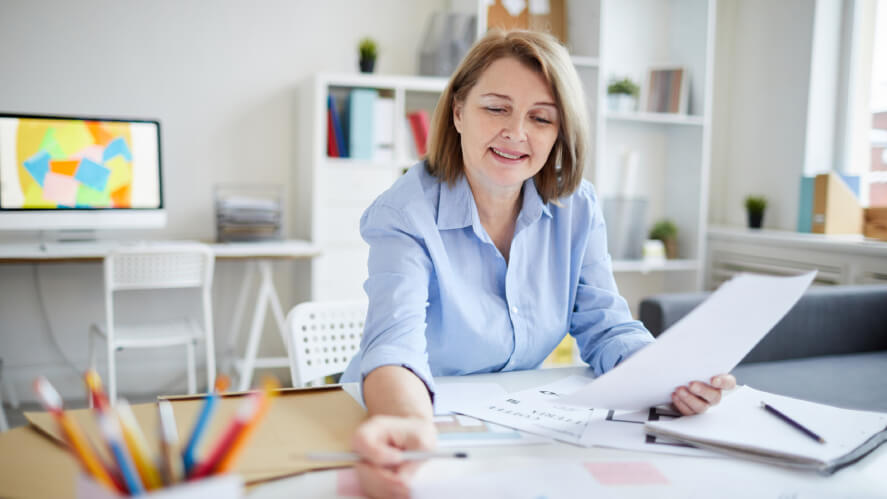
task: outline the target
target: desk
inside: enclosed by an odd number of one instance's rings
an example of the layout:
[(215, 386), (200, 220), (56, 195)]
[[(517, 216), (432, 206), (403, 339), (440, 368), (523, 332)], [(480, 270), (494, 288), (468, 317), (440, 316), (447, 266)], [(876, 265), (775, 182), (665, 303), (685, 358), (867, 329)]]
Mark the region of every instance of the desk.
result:
[[(482, 472), (505, 472), (509, 469), (537, 464), (539, 459), (590, 462), (648, 462), (668, 478), (668, 484), (623, 485), (603, 486), (604, 497), (649, 499), (653, 497), (835, 497), (883, 497), (887, 488), (887, 445), (883, 445), (861, 461), (828, 477), (738, 459), (720, 458), (715, 459), (600, 448), (585, 448), (555, 442), (548, 444), (521, 446), (473, 447), (467, 450), (471, 457), (467, 460), (435, 460), (424, 464), (413, 480), (426, 483), (446, 476), (448, 481)], [(268, 483), (252, 489), (248, 496), (254, 499), (272, 499), (299, 496), (318, 498), (349, 497), (338, 495), (338, 476), (342, 470), (329, 470), (310, 473)], [(569, 367), (516, 372), (439, 378), (437, 382), (497, 382), (510, 392), (547, 384), (570, 375), (591, 376), (590, 369), (581, 367)], [(600, 490), (590, 491), (577, 491), (575, 497), (599, 496)]]
[[(231, 356), (240, 333), (240, 327), (249, 289), (259, 275), (259, 288), (247, 342), (247, 348), (242, 358), (234, 359), (234, 365), (239, 373), (239, 390), (249, 389), (254, 369), (260, 367), (288, 367), (287, 357), (257, 358), (257, 351), (267, 308), (271, 306), (279, 331), (287, 345), (282, 307), (272, 279), (271, 262), (277, 259), (311, 258), (320, 254), (318, 248), (308, 242), (300, 240), (223, 243), (208, 244), (218, 260), (241, 260), (247, 263), (245, 281), (238, 294), (225, 354)], [(151, 245), (152, 241), (108, 241), (49, 243), (10, 243), (0, 244), (0, 263), (86, 262), (100, 261), (113, 249), (123, 246)], [(168, 243), (172, 241), (153, 241), (157, 243)]]

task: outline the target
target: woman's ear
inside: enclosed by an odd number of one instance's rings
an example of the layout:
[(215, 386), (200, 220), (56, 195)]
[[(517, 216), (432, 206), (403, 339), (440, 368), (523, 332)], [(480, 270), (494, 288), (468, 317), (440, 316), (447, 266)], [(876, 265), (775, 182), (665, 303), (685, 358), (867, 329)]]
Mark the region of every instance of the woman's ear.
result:
[(464, 106), (462, 102), (454, 101), (453, 106), (453, 119), (455, 127), (458, 133), (462, 134), (462, 114)]

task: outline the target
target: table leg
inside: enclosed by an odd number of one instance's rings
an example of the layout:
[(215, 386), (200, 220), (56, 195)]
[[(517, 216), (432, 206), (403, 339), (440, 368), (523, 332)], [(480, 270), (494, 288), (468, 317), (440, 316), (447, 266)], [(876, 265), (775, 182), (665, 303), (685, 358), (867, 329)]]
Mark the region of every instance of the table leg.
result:
[(226, 365), (224, 371), (230, 373), (234, 373), (233, 361), (236, 357), (237, 342), (240, 336), (242, 322), (248, 293), (252, 289), (256, 274), (256, 263), (251, 260), (246, 262), (245, 268), (244, 279), (239, 291), (235, 304), (232, 320), (229, 330), (228, 340), (225, 351), (225, 357)]

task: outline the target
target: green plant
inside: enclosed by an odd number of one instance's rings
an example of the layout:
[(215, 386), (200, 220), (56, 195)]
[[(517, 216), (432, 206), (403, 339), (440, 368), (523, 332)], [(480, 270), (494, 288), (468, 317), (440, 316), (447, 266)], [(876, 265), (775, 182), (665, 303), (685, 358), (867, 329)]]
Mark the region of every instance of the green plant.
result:
[(652, 239), (657, 239), (664, 242), (670, 239), (674, 239), (677, 234), (677, 227), (674, 222), (668, 219), (663, 219), (654, 224), (650, 231), (649, 238)]
[(366, 60), (375, 60), (377, 56), (377, 45), (375, 40), (369, 37), (365, 37), (359, 41), (359, 48), (360, 58)]
[(745, 198), (745, 206), (748, 213), (753, 214), (763, 214), (765, 210), (767, 205), (767, 201), (766, 197), (762, 196), (756, 196), (750, 195)]
[(637, 97), (639, 93), (639, 86), (627, 77), (620, 80), (615, 80), (610, 83), (607, 88), (607, 94), (625, 94)]

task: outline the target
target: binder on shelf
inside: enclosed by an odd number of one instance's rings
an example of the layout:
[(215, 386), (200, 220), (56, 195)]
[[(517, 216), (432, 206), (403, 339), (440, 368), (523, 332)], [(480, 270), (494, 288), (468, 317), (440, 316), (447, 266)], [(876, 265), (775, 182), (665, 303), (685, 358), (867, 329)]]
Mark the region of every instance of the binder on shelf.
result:
[[(835, 407), (756, 390), (743, 385), (725, 396), (721, 402), (704, 413), (667, 421), (645, 422), (645, 431), (650, 434), (671, 438), (730, 455), (788, 467), (818, 471), (823, 474), (829, 474), (862, 458), (887, 440), (887, 413), (854, 410)], [(762, 402), (777, 408), (799, 424), (821, 436), (825, 443), (819, 442), (764, 409)]]
[(802, 176), (801, 183), (799, 209), (797, 231), (801, 233), (810, 233), (812, 229), (813, 203), (815, 178), (810, 176)]
[(335, 98), (331, 93), (328, 97), (328, 105), (329, 115), (332, 122), (338, 153), (338, 157), (349, 158), (347, 143), (346, 144), (342, 125)]
[(340, 157), (338, 142), (337, 142), (332, 109), (328, 105), (327, 114), (327, 149), (328, 157)]
[(883, 241), (887, 241), (887, 207), (872, 207), (865, 209), (864, 214), (865, 221), (864, 230), (864, 236), (866, 237), (879, 239)]
[(350, 91), (348, 102), (348, 121), (349, 157), (368, 160), (373, 159), (374, 139), (374, 114), (375, 102), (379, 93), (375, 90), (358, 88)]
[(829, 234), (861, 234), (863, 226), (863, 211), (857, 198), (851, 189), (839, 175), (833, 172), (816, 175), (814, 183), (813, 200), (813, 210), (811, 227), (812, 233)]
[(374, 100), (373, 118), (373, 161), (379, 163), (391, 163), (394, 159), (394, 138), (395, 110), (394, 99), (389, 97), (383, 97), (379, 96)]
[(418, 110), (407, 114), (410, 124), (417, 152), (419, 157), (424, 157), (427, 152), (427, 139), (429, 128), (429, 116), (427, 111), (423, 110)]

